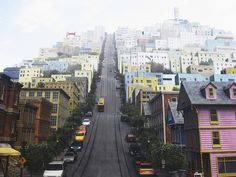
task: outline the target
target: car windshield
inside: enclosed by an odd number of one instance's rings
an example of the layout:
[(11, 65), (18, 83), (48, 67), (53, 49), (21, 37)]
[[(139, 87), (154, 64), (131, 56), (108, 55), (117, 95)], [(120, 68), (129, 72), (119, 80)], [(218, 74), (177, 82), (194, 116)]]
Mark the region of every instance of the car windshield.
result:
[(84, 119), (83, 122), (89, 122), (91, 120), (88, 119)]
[(84, 133), (76, 133), (77, 136), (84, 136)]
[(142, 164), (141, 163), (140, 168), (153, 168), (151, 164)]
[(71, 146), (79, 146), (83, 143), (79, 142), (76, 141), (72, 143)]
[(66, 153), (65, 156), (74, 156), (74, 153)]
[(57, 170), (62, 170), (63, 168), (62, 169), (62, 164), (49, 164), (46, 169), (47, 170), (51, 170), (49, 171), (54, 170), (52, 171)]
[(144, 157), (136, 157), (135, 160), (138, 161), (145, 161), (147, 159)]

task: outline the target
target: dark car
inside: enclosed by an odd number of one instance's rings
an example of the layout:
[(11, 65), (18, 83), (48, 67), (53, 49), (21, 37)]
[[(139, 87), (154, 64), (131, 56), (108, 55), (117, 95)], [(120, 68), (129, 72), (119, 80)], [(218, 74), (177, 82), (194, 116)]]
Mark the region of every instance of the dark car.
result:
[(70, 149), (72, 151), (77, 152), (81, 150), (82, 150), (83, 146), (83, 141), (74, 141), (70, 146), (69, 150)]
[(130, 143), (129, 150), (129, 154), (132, 156), (136, 156), (141, 155), (141, 148), (139, 144), (137, 143), (132, 143), (131, 145)]
[(138, 155), (134, 157), (133, 160), (133, 164), (136, 166), (140, 165), (142, 162), (147, 162), (146, 156), (145, 158), (143, 155)]
[(136, 139), (134, 134), (128, 133), (125, 138), (127, 142), (136, 142)]
[(129, 118), (128, 115), (121, 115), (121, 121), (124, 122), (129, 122)]
[(93, 112), (92, 111), (88, 111), (85, 115), (87, 117), (92, 117), (93, 116)]

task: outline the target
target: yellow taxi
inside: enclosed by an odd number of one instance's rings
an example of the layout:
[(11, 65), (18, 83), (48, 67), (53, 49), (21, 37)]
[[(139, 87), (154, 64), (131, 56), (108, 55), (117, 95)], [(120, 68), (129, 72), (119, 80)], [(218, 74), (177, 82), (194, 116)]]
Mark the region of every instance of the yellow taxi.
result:
[(83, 141), (85, 138), (85, 132), (79, 131), (80, 132), (76, 132), (75, 135), (75, 140), (78, 141)]

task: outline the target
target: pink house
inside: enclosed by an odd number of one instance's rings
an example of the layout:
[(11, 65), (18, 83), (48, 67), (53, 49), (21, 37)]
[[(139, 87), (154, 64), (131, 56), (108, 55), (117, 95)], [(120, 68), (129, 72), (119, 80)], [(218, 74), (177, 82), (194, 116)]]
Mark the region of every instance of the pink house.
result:
[(183, 112), (186, 143), (186, 152), (189, 168), (196, 172), (203, 173), (204, 177), (221, 177), (236, 176), (236, 83), (222, 82), (183, 82), (181, 86), (177, 109)]

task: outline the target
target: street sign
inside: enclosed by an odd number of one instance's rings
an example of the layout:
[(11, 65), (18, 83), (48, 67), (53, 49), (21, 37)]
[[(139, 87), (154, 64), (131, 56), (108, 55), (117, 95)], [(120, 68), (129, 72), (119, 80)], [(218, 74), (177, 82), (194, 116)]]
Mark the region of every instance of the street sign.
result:
[(26, 163), (26, 159), (24, 157), (20, 157), (19, 162), (21, 165), (25, 165), (23, 164)]

